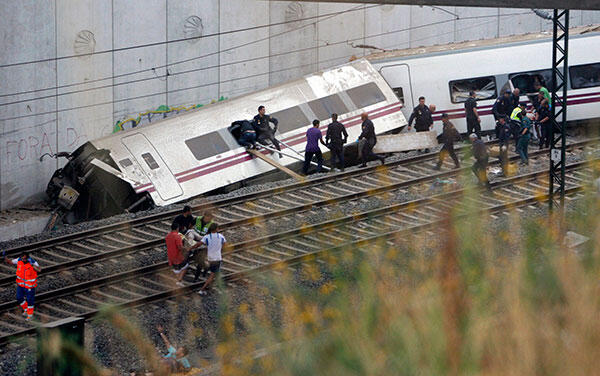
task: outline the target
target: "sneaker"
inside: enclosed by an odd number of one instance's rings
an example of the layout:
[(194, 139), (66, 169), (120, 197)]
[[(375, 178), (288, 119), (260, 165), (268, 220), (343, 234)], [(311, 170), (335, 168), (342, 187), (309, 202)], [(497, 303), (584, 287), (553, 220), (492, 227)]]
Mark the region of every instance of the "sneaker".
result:
[(207, 292), (204, 290), (199, 290), (197, 293), (202, 296), (207, 295)]
[(185, 287), (185, 284), (182, 282), (178, 281), (177, 283), (176, 281), (176, 285), (180, 287)]

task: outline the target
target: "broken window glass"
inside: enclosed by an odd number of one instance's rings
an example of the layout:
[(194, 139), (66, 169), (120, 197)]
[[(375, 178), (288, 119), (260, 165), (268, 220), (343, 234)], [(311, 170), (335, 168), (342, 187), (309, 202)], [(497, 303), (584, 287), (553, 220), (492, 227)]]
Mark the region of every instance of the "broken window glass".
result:
[(497, 98), (496, 82), (494, 76), (474, 78), (450, 81), (449, 84), (452, 103), (460, 103), (464, 102), (468, 99), (470, 91), (475, 91), (477, 100), (492, 99)]
[(537, 94), (537, 90), (535, 88), (535, 83), (540, 83), (540, 85), (549, 89), (552, 85), (552, 69), (546, 69), (544, 70), (533, 71), (529, 72), (515, 73), (509, 75), (509, 80), (511, 81), (514, 88), (519, 88), (521, 93), (529, 96)]

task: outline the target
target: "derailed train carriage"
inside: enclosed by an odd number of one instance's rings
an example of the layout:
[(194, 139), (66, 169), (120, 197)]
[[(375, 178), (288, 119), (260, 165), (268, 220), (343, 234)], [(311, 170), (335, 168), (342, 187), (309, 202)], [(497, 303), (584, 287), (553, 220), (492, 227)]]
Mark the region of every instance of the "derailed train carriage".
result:
[[(54, 204), (70, 211), (68, 218), (69, 222), (102, 217), (155, 205), (162, 206), (175, 203), (274, 170), (273, 166), (251, 156), (238, 143), (228, 129), (233, 121), (253, 118), (259, 105), (264, 105), (268, 113), (279, 120), (278, 138), (290, 147), (303, 151), (306, 142), (305, 133), (314, 119), (322, 120), (321, 131), (325, 133), (331, 113), (339, 113), (339, 119), (346, 127), (350, 140), (356, 139), (361, 131), (360, 113), (368, 112), (375, 125), (376, 133), (382, 133), (407, 125), (401, 110), (402, 104), (383, 78), (365, 59), (353, 62), (287, 83), (221, 102), (152, 124), (118, 133), (86, 143), (72, 153), (65, 167), (56, 171), (48, 185), (47, 193)], [(276, 152), (271, 157), (284, 167), (298, 161), (289, 155), (280, 158)]]

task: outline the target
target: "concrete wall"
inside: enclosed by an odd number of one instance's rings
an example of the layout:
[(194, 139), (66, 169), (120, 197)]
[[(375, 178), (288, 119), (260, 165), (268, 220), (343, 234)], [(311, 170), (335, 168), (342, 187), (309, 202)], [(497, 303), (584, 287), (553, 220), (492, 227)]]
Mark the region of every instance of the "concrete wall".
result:
[[(352, 56), (361, 56), (371, 51), (355, 45), (370, 45), (386, 49), (403, 48), (501, 36), (549, 29), (552, 24), (523, 9), (446, 7), (442, 8), (364, 4), (316, 3), (250, 0), (74, 0), (22, 1), (0, 0), (0, 7), (5, 15), (0, 26), (0, 210), (39, 200), (51, 175), (64, 161), (47, 158), (40, 162), (41, 154), (72, 151), (86, 141), (112, 133), (115, 122), (164, 105), (173, 106), (201, 104), (223, 97), (233, 97), (347, 61)], [(600, 23), (600, 12), (572, 11), (572, 26)], [(268, 24), (272, 26), (231, 33), (235, 29), (248, 28)], [(201, 35), (202, 39), (164, 43)], [(39, 63), (11, 65), (15, 63), (48, 59)], [(149, 46), (127, 49), (141, 44)]]

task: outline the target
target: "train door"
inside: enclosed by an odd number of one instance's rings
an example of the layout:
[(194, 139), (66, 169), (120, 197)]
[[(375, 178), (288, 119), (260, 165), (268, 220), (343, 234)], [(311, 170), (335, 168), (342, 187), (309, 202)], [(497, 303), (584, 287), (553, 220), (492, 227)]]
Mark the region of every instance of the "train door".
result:
[(183, 190), (169, 168), (155, 148), (143, 134), (138, 133), (122, 138), (122, 142), (135, 159), (153, 185), (162, 200), (167, 201), (183, 194)]
[(412, 85), (409, 66), (406, 64), (398, 64), (392, 65), (385, 66), (380, 69), (380, 73), (384, 78), (388, 84), (393, 90), (398, 98), (404, 105), (403, 110), (404, 115), (407, 119), (415, 105), (412, 93)]

